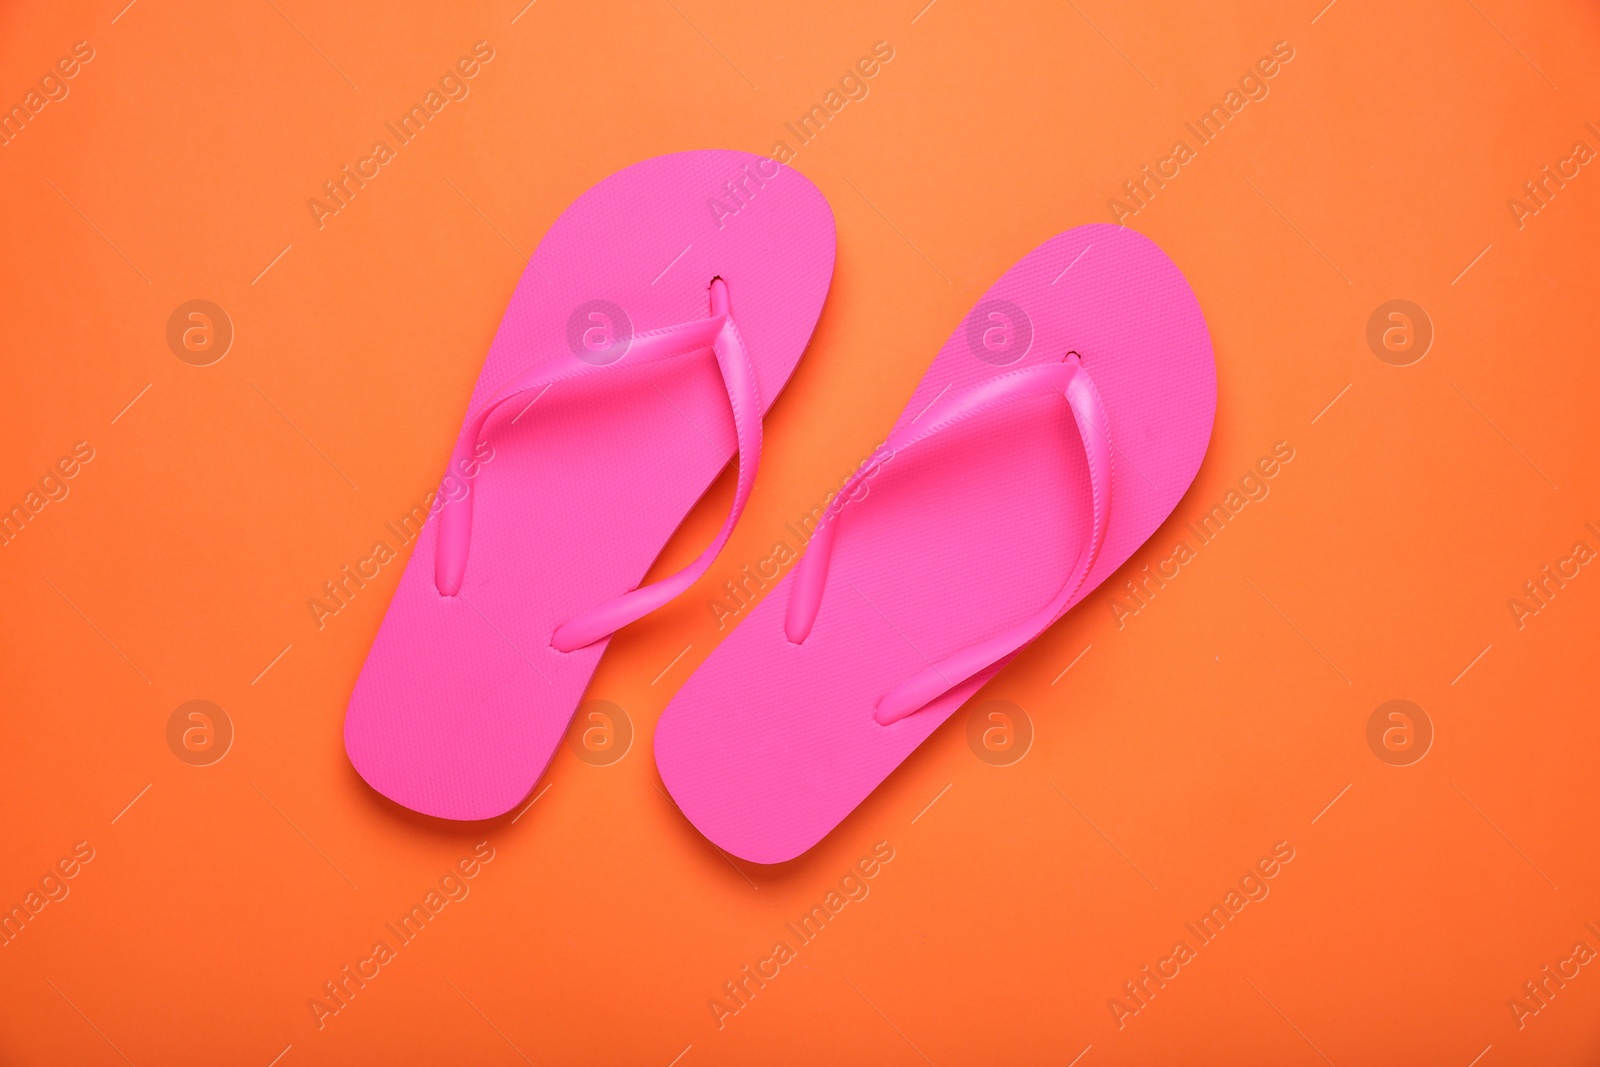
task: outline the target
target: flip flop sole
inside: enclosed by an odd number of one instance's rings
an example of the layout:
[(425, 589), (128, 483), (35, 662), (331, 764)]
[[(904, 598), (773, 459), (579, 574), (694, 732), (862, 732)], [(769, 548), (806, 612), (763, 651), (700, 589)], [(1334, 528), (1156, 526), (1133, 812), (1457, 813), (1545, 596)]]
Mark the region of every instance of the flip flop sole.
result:
[[(345, 745), (353, 766), (376, 791), (413, 810), (453, 820), (484, 819), (507, 811), (528, 794), (554, 753), (608, 642), (562, 653), (549, 646), (556, 626), (637, 586), (672, 533), (737, 450), (728, 394), (709, 346), (701, 353), (607, 377), (603, 386), (566, 394), (560, 385), (513, 405), (521, 411), (492, 425), (472, 478), (452, 471), (451, 490), (473, 495), (472, 547), (458, 596), (442, 596), (434, 582), (438, 513), (427, 519), (355, 687), (345, 721)], [(468, 409), (475, 412), (512, 379), (556, 357), (601, 364), (624, 358), (632, 334), (707, 317), (709, 284), (720, 275), (754, 368), (763, 414), (789, 378), (812, 333), (831, 279), (836, 239), (831, 211), (821, 193), (801, 175), (756, 155), (713, 149), (655, 157), (619, 171), (585, 192), (553, 224), (521, 277), (489, 352)]]
[[(903, 720), (880, 726), (873, 709), (889, 689), (953, 652), (1029, 618), (1062, 589), (1089, 534), (1090, 487), (1085, 457), (1069, 409), (1060, 399), (1038, 398), (962, 425), (884, 462), (842, 515), (816, 623), (801, 645), (788, 641), (784, 619), (795, 576), (792, 571), (711, 654), (665, 709), (656, 729), (655, 750), (660, 777), (684, 814), (708, 839), (734, 855), (762, 864), (785, 861), (809, 849), (863, 801), (913, 750), (1004, 665), (998, 663)], [(1166, 519), (1194, 479), (1209, 442), (1216, 400), (1215, 365), (1204, 317), (1184, 276), (1156, 245), (1135, 231), (1092, 224), (1059, 235), (1034, 250), (996, 282), (943, 347), (895, 426), (907, 426), (938, 399), (1019, 367), (1055, 362), (1076, 351), (1100, 392), (1111, 426), (1112, 482), (1107, 537), (1078, 602), (1117, 569)]]

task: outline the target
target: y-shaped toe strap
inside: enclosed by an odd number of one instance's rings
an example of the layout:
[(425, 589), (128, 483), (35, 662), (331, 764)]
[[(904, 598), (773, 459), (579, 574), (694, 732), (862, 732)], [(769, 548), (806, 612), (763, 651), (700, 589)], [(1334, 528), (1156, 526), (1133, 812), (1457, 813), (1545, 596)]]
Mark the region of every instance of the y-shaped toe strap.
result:
[(1092, 502), (1089, 537), (1068, 580), (1051, 602), (1024, 622), (953, 653), (889, 690), (878, 702), (874, 718), (885, 726), (909, 715), (965, 681), (1017, 651), (1055, 622), (1072, 604), (1099, 555), (1108, 528), (1111, 486), (1110, 426), (1099, 393), (1075, 353), (1061, 363), (1032, 366), (996, 376), (964, 392), (938, 402), (915, 421), (892, 435), (876, 457), (846, 482), (818, 526), (792, 582), (785, 624), (789, 641), (802, 644), (816, 621), (841, 512), (862, 480), (872, 475), (888, 457), (918, 444), (959, 423), (983, 415), (1010, 401), (1059, 393), (1069, 402), (1087, 460)]
[[(637, 334), (620, 364), (593, 365), (571, 356), (551, 360), (512, 380), (473, 416), (458, 443), (449, 470), (469, 460), (491, 416), (514, 397), (559, 383), (590, 381), (597, 375), (688, 355), (711, 347), (730, 400), (738, 447), (738, 482), (732, 509), (717, 537), (694, 562), (672, 575), (620, 595), (556, 627), (550, 645), (567, 653), (602, 639), (677, 597), (705, 572), (725, 544), (746, 505), (760, 460), (762, 411), (754, 370), (731, 313), (727, 287), (720, 277), (710, 285), (710, 318)], [(471, 540), (474, 492), (440, 510), (435, 565), (435, 585), (442, 596), (456, 596), (464, 578)]]

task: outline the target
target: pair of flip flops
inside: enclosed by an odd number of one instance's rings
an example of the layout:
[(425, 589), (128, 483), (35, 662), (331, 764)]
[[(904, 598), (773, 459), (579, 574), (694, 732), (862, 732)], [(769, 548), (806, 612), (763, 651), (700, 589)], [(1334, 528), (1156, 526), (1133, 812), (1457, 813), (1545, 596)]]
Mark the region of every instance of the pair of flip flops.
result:
[[(830, 284), (836, 247), (832, 213), (820, 191), (796, 171), (744, 152), (696, 151), (657, 157), (626, 168), (589, 189), (551, 226), (519, 283), (485, 362), (433, 513), (424, 527), (351, 697), (344, 735), (353, 766), (382, 795), (422, 813), (462, 821), (508, 812), (531, 791), (558, 746), (612, 633), (681, 594), (710, 567), (746, 506), (761, 456), (761, 420), (804, 352)], [(1169, 515), (1194, 478), (1210, 438), (1216, 391), (1211, 340), (1186, 279), (1154, 243), (1130, 229), (1088, 224), (1047, 240), (999, 278), (945, 343), (881, 448), (830, 500), (798, 562), (703, 663), (666, 707), (654, 732), (660, 779), (686, 817), (721, 849), (758, 863), (787, 861), (818, 842), (1009, 660), (1124, 563)], [(641, 587), (644, 574), (688, 512), (730, 461), (739, 469), (732, 510), (713, 542), (685, 569)]]

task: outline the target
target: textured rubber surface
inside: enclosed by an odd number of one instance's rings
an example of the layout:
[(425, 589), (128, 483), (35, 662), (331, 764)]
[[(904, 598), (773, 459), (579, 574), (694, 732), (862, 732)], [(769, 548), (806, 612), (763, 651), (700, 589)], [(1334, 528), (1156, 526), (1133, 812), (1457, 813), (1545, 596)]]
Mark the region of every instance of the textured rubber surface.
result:
[[(506, 812), (530, 791), (556, 749), (607, 642), (563, 654), (549, 647), (554, 627), (636, 586), (671, 534), (736, 451), (728, 396), (709, 345), (703, 353), (632, 369), (624, 356), (582, 388), (553, 387), (520, 411), (496, 416), (484, 433), (494, 453), (470, 482), (474, 511), (470, 556), (458, 597), (441, 596), (434, 581), (437, 514), (425, 524), (351, 697), (345, 724), (346, 749), (355, 768), (378, 792), (411, 809), (449, 819), (483, 819)], [(660, 156), (620, 170), (588, 190), (552, 225), (521, 278), (487, 357), (468, 411), (488, 402), (504, 382), (549, 359), (570, 356), (597, 306), (619, 336), (617, 308), (637, 332), (707, 317), (711, 279), (721, 276), (754, 367), (763, 414), (785, 384), (808, 342), (831, 280), (835, 245), (833, 216), (822, 194), (799, 173), (746, 153), (717, 150)]]
[[(682, 811), (716, 845), (749, 861), (773, 863), (798, 856), (825, 835), (1004, 664), (998, 664), (906, 718), (884, 727), (875, 721), (873, 708), (886, 691), (949, 653), (1029, 617), (1061, 590), (1089, 533), (1090, 493), (1084, 453), (1065, 401), (1043, 397), (1006, 406), (888, 460), (843, 514), (816, 623), (802, 645), (787, 640), (784, 621), (794, 570), (706, 660), (666, 708), (656, 730), (655, 753), (663, 781)], [(1112, 472), (1109, 527), (1103, 550), (1079, 593), (1079, 601), (1123, 563), (1164, 521), (1191, 484), (1209, 443), (1217, 393), (1212, 348), (1201, 310), (1183, 275), (1156, 245), (1133, 230), (1093, 224), (1059, 235), (1038, 247), (997, 281), (941, 350), (895, 426), (905, 426), (941, 396), (1019, 366), (1058, 361), (1075, 350), (1101, 393), (1111, 426)]]

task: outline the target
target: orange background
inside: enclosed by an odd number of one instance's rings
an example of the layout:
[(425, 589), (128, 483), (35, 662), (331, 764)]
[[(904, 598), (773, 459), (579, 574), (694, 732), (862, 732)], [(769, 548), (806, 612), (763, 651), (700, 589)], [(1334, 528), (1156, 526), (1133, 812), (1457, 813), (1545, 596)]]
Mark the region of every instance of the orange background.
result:
[[(17, 504), (79, 440), (95, 455), (0, 554), (1, 904), (10, 909), (80, 840), (94, 856), (0, 953), (0, 1059), (7, 1063), (898, 1063), (1562, 1064), (1600, 1055), (1600, 967), (1586, 966), (1522, 1024), (1508, 1002), (1581, 941), (1600, 950), (1594, 707), (1599, 579), (1588, 565), (1520, 628), (1507, 602), (1600, 525), (1595, 298), (1600, 177), (1589, 164), (1521, 227), (1506, 201), (1600, 126), (1600, 15), (1591, 4), (1461, 0), (1217, 5), (897, 3), (737, 4), (708, 0), (438, 4), (103, 2), (0, 6), (0, 102), (15, 103), (80, 39), (95, 56), (0, 154), (1, 505)], [(880, 441), (940, 344), (994, 277), (1048, 235), (1091, 220), (1280, 40), (1295, 58), (1133, 218), (1187, 273), (1213, 330), (1221, 396), (1208, 460), (1172, 519), (1111, 585), (1155, 562), (1279, 440), (1296, 456), (1182, 573), (1119, 627), (1107, 586), (1036, 643), (980, 696), (1022, 707), (1037, 736), (1021, 761), (997, 767), (975, 757), (963, 711), (815, 850), (777, 869), (731, 861), (700, 838), (659, 790), (649, 744), (661, 707), (721, 638), (707, 603)], [(838, 220), (838, 272), (809, 353), (768, 419), (766, 461), (744, 522), (701, 586), (615, 639), (589, 690), (632, 718), (634, 747), (608, 767), (558, 752), (534, 806), (482, 825), (451, 825), (400, 811), (361, 783), (341, 748), (343, 707), (401, 569), (395, 564), (319, 632), (305, 603), (433, 486), (524, 258), (568, 202), (607, 173), (654, 154), (712, 145), (765, 152), (880, 39), (896, 56), (793, 162), (828, 195)], [(496, 58), (345, 210), (318, 229), (306, 203), (480, 39)], [(495, 856), (425, 930), (323, 1024), (309, 1004), (480, 840)], [(720, 1027), (709, 1004), (881, 840), (895, 850), (869, 887)], [(1107, 1007), (1280, 840), (1296, 858), (1136, 1015)], [(237, 335), (221, 362), (192, 367), (167, 347), (168, 315), (196, 297), (224, 307)], [(1367, 317), (1396, 297), (1425, 308), (1436, 337), (1420, 363), (1390, 366), (1367, 347)], [(167, 719), (194, 698), (221, 706), (236, 734), (222, 761), (193, 767), (168, 748)], [(1368, 746), (1367, 719), (1391, 698), (1421, 706), (1436, 736), (1421, 762), (1393, 767)], [(691, 559), (722, 521), (733, 483), (725, 476), (665, 551), (657, 573)]]

